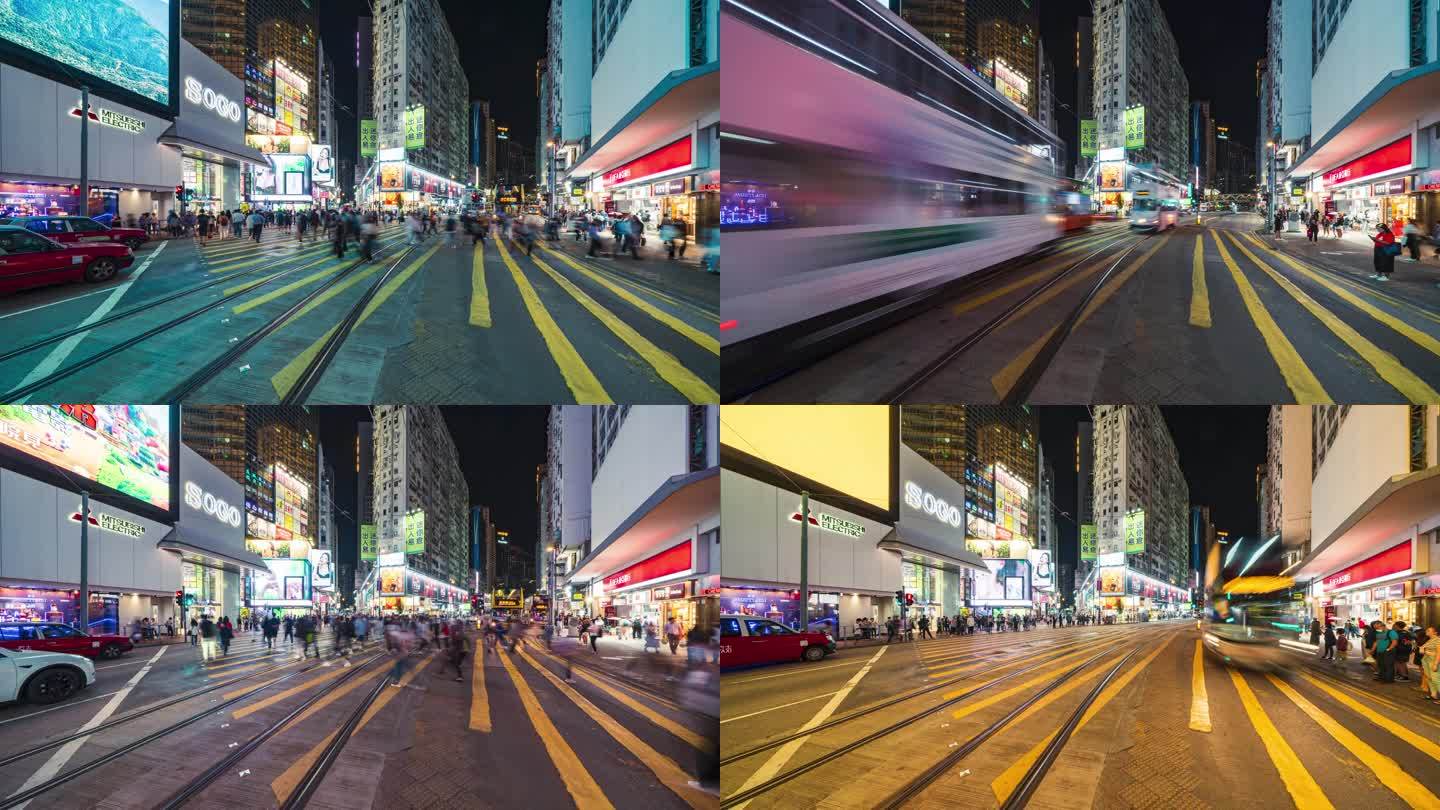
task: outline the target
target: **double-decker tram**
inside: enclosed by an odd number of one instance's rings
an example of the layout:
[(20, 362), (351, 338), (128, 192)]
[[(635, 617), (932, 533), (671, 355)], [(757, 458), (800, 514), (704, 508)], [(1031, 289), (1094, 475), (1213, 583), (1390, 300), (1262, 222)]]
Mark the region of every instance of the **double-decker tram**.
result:
[(721, 280), (725, 387), (780, 355), (854, 339), (856, 330), (930, 297), (941, 286), (1030, 252), (1063, 234), (1064, 222), (1053, 211), (1060, 141), (1010, 100), (873, 0), (722, 0), (721, 232), (728, 267)]

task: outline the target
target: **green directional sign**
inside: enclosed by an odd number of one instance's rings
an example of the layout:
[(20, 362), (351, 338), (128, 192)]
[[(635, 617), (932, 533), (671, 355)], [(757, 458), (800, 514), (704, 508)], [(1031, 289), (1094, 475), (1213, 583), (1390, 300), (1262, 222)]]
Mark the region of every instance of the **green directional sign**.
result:
[(360, 524), (360, 556), (363, 561), (372, 561), (377, 559), (378, 549), (376, 526), (372, 524)]
[(423, 511), (418, 510), (407, 513), (405, 520), (405, 554), (423, 554), (425, 550), (425, 515)]
[(1098, 153), (1098, 122), (1092, 118), (1080, 121), (1080, 154), (1084, 157), (1095, 157)]
[(1136, 554), (1145, 552), (1145, 513), (1143, 509), (1130, 511), (1124, 517), (1125, 550), (1126, 554)]
[(1097, 537), (1096, 526), (1093, 524), (1082, 524), (1080, 527), (1080, 560), (1093, 560), (1097, 559)]
[(373, 157), (377, 154), (378, 146), (378, 134), (377, 121), (373, 119), (361, 119), (360, 124), (360, 156), (365, 157)]
[(1124, 111), (1124, 148), (1129, 149), (1137, 149), (1144, 148), (1146, 144), (1145, 129), (1145, 109), (1142, 105), (1129, 108)]

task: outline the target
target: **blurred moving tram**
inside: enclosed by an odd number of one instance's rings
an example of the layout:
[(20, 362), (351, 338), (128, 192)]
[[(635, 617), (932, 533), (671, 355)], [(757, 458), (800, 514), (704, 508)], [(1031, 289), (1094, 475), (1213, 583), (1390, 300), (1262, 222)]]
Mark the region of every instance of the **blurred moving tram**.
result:
[(1312, 649), (1299, 641), (1305, 627), (1303, 589), (1297, 589), (1293, 578), (1277, 576), (1252, 576), (1235, 578), (1211, 595), (1210, 607), (1201, 625), (1205, 649), (1225, 663), (1246, 669), (1269, 670), (1288, 669), (1295, 661), (1284, 648), (1290, 646), (1308, 652)]
[(728, 269), (721, 279), (723, 368), (727, 390), (739, 379), (779, 375), (818, 353), (881, 327), (881, 321), (928, 299), (942, 286), (1029, 253), (1062, 236), (1066, 222), (1055, 210), (1060, 140), (1007, 98), (874, 0), (723, 0), (721, 8), (723, 173), (720, 222)]

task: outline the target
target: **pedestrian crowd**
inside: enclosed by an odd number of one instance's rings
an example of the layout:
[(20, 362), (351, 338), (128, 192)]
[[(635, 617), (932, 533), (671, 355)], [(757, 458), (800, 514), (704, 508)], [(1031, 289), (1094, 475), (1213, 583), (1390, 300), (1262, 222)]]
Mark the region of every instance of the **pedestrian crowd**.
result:
[[(1440, 629), (1433, 625), (1426, 627), (1397, 620), (1388, 624), (1378, 619), (1367, 622), (1347, 619), (1343, 625), (1327, 620), (1323, 625), (1317, 617), (1311, 621), (1309, 629), (1310, 643), (1316, 646), (1320, 659), (1334, 661), (1337, 666), (1347, 663), (1352, 647), (1360, 654), (1362, 663), (1369, 668), (1375, 681), (1387, 683), (1419, 681), (1418, 690), (1428, 702), (1440, 703)], [(1412, 664), (1415, 670), (1412, 680)]]

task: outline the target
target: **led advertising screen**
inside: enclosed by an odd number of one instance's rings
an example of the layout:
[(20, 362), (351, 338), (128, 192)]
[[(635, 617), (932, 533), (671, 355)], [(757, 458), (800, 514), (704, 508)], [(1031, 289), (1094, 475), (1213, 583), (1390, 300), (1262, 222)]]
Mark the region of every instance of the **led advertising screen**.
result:
[(383, 596), (405, 596), (405, 575), (406, 569), (402, 567), (379, 567), (378, 580), (379, 584), (378, 593)]
[(804, 406), (730, 405), (721, 407), (720, 428), (722, 445), (769, 463), (882, 510), (891, 511), (893, 498), (891, 412), (888, 406), (848, 405)]
[(334, 584), (334, 561), (332, 552), (327, 549), (311, 549), (308, 554), (308, 559), (311, 564), (312, 578), (312, 583), (315, 588), (322, 589), (332, 589)]
[(1037, 589), (1048, 590), (1053, 587), (1054, 577), (1054, 558), (1052, 552), (1048, 550), (1033, 549), (1028, 553), (1033, 575), (1032, 585)]
[(80, 477), (162, 511), (171, 509), (171, 414), (167, 405), (0, 405), (0, 445), (62, 470), (68, 478)]
[(975, 588), (972, 604), (984, 606), (1028, 606), (1030, 602), (1030, 563), (1026, 560), (997, 560), (987, 559), (983, 560), (988, 570), (984, 573), (976, 572), (974, 582)]
[(1125, 592), (1125, 579), (1126, 569), (1122, 567), (1101, 567), (1098, 573), (1098, 580), (1097, 593), (1102, 596), (1123, 596)]
[(303, 559), (266, 559), (267, 571), (254, 573), (252, 585), (252, 603), (259, 605), (281, 605), (299, 602), (308, 602), (309, 596), (308, 560)]
[(995, 488), (996, 540), (1020, 539), (1027, 540), (1031, 537), (1028, 520), (1028, 505), (1029, 487), (997, 463), (994, 470)]
[(312, 163), (312, 179), (314, 183), (328, 185), (334, 182), (335, 165), (332, 155), (332, 146), (319, 144), (311, 144), (307, 150)]
[(307, 540), (311, 538), (308, 511), (308, 485), (292, 475), (277, 463), (275, 471), (276, 540)]
[(309, 199), (310, 191), (310, 160), (308, 155), (272, 153), (267, 156), (270, 165), (256, 167), (254, 184), (255, 192), (252, 196), (258, 199), (285, 199), (290, 198)]
[(278, 125), (276, 134), (309, 133), (308, 107), (309, 103), (309, 82), (278, 58), (274, 63), (274, 82), (275, 116)]
[(178, 0), (96, 0), (80, 3), (63, 0), (22, 0), (0, 4), (0, 55), (12, 55), (15, 62), (72, 86), (86, 80), (101, 96), (160, 115), (172, 115), (176, 105), (178, 49)]

